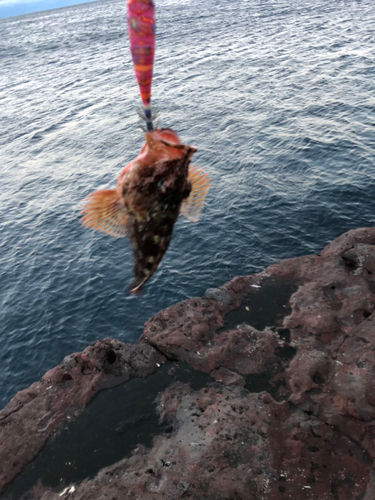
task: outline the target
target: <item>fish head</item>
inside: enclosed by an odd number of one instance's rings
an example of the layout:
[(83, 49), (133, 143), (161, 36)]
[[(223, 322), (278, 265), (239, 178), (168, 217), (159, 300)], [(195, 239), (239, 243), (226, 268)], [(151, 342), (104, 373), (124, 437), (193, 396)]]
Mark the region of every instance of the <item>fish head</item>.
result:
[(147, 163), (149, 164), (158, 161), (163, 161), (175, 159), (180, 159), (184, 157), (188, 151), (190, 155), (189, 160), (196, 150), (194, 147), (182, 144), (177, 134), (172, 129), (166, 128), (164, 129), (158, 129), (152, 132), (148, 132), (145, 137), (145, 143), (138, 157), (138, 161)]
[(189, 164), (192, 156), (196, 150), (194, 147), (182, 144), (177, 134), (172, 129), (162, 129), (146, 133), (144, 144), (137, 158), (124, 168), (120, 176), (117, 189), (125, 207), (130, 212), (142, 217), (151, 212), (154, 208), (159, 212), (162, 206), (167, 209), (174, 205), (180, 205), (183, 199), (189, 196), (191, 189), (191, 184), (188, 177)]

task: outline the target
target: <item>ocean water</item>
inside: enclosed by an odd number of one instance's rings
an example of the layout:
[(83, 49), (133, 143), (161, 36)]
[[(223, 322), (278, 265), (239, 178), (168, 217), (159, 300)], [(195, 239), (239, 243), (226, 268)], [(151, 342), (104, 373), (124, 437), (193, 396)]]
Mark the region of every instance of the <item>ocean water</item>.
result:
[(127, 286), (132, 276), (131, 253), (126, 239), (114, 239), (79, 226), (79, 213), (84, 197), (94, 189), (114, 187), (121, 168), (138, 153), (144, 138), (137, 112), (140, 103), (128, 48), (124, 0), (104, 0), (0, 21), (0, 340), (0, 408), (17, 392), (31, 384), (70, 353), (80, 351), (93, 341), (109, 336), (132, 343), (141, 335), (145, 320), (161, 309), (230, 280), (233, 276), (251, 274), (284, 258), (319, 252), (327, 243), (349, 229), (375, 225), (375, 3), (371, 0), (354, 1), (294, 0), (157, 0), (157, 42), (153, 94), (159, 125), (173, 127), (184, 141), (199, 148), (193, 161), (212, 175), (212, 185), (200, 223), (194, 224), (181, 218), (177, 223), (169, 250), (141, 298), (127, 295)]

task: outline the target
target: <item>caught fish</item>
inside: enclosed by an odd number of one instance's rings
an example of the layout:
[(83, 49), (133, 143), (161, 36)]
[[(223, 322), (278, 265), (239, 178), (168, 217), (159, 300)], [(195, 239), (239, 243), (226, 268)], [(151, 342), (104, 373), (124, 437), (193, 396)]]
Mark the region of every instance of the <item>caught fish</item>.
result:
[(132, 247), (134, 280), (130, 287), (131, 294), (137, 292), (154, 274), (170, 243), (175, 222), (180, 214), (184, 215), (189, 221), (198, 222), (210, 184), (210, 179), (200, 168), (189, 165), (196, 148), (182, 144), (176, 133), (170, 129), (158, 129), (146, 133), (145, 142), (138, 156), (121, 170), (116, 189), (94, 191), (86, 198), (82, 213), (82, 224), (116, 237), (128, 236)]

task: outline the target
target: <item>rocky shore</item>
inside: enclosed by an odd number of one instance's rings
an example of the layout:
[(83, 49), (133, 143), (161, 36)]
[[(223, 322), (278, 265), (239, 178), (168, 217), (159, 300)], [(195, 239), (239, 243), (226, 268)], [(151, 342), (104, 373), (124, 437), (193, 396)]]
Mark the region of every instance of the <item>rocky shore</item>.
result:
[(99, 340), (81, 352), (71, 355), (27, 389), (18, 393), (0, 413), (0, 499), (76, 500), (179, 499), (204, 500), (375, 500), (375, 313), (375, 227), (352, 230), (336, 239), (319, 254), (285, 260), (255, 275), (239, 277), (216, 289), (208, 289), (203, 297), (188, 299), (158, 313), (146, 323), (143, 334), (134, 346), (112, 339)]

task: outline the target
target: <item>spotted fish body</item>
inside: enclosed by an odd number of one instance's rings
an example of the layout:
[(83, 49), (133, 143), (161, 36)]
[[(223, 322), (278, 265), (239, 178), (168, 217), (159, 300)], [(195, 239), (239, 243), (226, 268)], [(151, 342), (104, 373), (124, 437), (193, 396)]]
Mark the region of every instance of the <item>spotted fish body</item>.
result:
[(191, 183), (188, 178), (189, 163), (195, 149), (185, 145), (180, 149), (176, 149), (174, 145), (159, 144), (153, 141), (150, 133), (146, 138), (148, 148), (160, 147), (159, 154), (165, 149), (165, 153), (172, 158), (157, 162), (151, 165), (145, 165), (142, 161), (133, 165), (132, 170), (126, 172), (121, 182), (125, 205), (128, 215), (127, 229), (133, 252), (135, 280), (131, 288), (135, 290), (148, 280), (156, 270), (170, 242), (174, 225), (178, 217), (183, 199), (188, 198), (192, 188)]
[(210, 183), (208, 177), (199, 168), (189, 165), (196, 148), (181, 144), (177, 135), (169, 128), (146, 133), (145, 142), (139, 155), (123, 169), (119, 177), (116, 190), (103, 190), (97, 191), (88, 196), (84, 206), (82, 224), (118, 237), (128, 235), (133, 253), (133, 261), (134, 281), (131, 286), (131, 293), (137, 292), (155, 272), (169, 245), (175, 223), (180, 213), (192, 221), (198, 221)]

